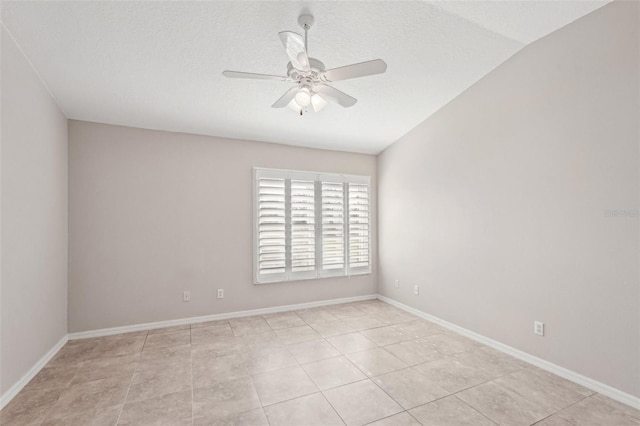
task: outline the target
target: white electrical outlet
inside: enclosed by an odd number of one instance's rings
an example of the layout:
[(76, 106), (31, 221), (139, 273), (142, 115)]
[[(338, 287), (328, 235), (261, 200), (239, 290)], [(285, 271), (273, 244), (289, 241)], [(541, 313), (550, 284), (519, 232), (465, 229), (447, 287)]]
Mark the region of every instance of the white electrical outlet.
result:
[(413, 291), (415, 295), (419, 295), (420, 291), (420, 287), (418, 285), (414, 285), (413, 290)]
[(539, 321), (534, 321), (534, 334), (542, 336), (544, 336), (544, 323), (543, 323)]
[(399, 288), (399, 280), (395, 280), (394, 283), (394, 288)]
[(191, 298), (191, 296), (190, 291), (184, 291), (183, 294), (183, 302), (190, 302)]
[(218, 289), (217, 292), (217, 298), (220, 299), (224, 298), (224, 289)]

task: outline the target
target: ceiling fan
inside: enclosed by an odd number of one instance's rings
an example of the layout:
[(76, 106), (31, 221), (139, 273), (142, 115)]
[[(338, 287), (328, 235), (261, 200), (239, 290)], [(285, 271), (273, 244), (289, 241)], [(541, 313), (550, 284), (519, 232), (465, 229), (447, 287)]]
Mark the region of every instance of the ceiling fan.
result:
[(383, 60), (379, 59), (369, 61), (326, 70), (322, 62), (314, 58), (309, 57), (307, 52), (307, 33), (314, 23), (314, 18), (310, 15), (302, 15), (298, 18), (298, 22), (304, 31), (304, 37), (297, 33), (289, 31), (280, 32), (279, 36), (285, 48), (290, 61), (287, 65), (287, 76), (281, 76), (233, 71), (224, 71), (223, 75), (230, 78), (240, 78), (285, 81), (295, 83), (295, 86), (290, 89), (271, 106), (275, 108), (282, 108), (287, 106), (301, 115), (311, 107), (313, 111), (318, 112), (327, 105), (328, 100), (344, 107), (350, 107), (357, 103), (356, 99), (328, 85), (327, 83), (383, 73), (386, 71), (387, 65)]

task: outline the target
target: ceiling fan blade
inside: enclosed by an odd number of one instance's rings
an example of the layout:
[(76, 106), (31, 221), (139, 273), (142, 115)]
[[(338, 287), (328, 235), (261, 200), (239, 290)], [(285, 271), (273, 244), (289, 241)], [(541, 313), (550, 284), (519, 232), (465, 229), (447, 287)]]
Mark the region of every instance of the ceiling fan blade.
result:
[(222, 73), (225, 77), (232, 78), (258, 79), (263, 80), (269, 80), (286, 81), (290, 79), (285, 76), (281, 76), (262, 74), (233, 71), (229, 71), (227, 70)]
[(387, 63), (380, 59), (349, 65), (328, 70), (324, 74), (324, 80), (331, 82), (344, 80), (383, 73), (387, 70)]
[(299, 34), (289, 31), (279, 32), (278, 34), (286, 50), (288, 56), (293, 67), (299, 70), (308, 71), (310, 70), (309, 61), (306, 50), (304, 38)]
[(288, 105), (294, 98), (298, 90), (298, 86), (295, 86), (287, 91), (287, 92), (272, 105), (272, 108), (282, 108)]
[(344, 107), (351, 107), (357, 103), (357, 99), (354, 98), (339, 90), (327, 85), (322, 84), (318, 84), (314, 86), (314, 92), (321, 94), (325, 98), (331, 101), (335, 102)]

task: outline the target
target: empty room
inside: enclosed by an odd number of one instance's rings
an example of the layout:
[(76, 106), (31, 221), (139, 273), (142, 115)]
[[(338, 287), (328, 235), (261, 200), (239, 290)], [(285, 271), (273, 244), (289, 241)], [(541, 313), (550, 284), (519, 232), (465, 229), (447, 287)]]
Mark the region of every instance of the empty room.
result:
[(640, 2), (634, 0), (280, 1), (1, 1), (0, 135), (0, 425), (12, 425), (479, 426), (640, 426)]

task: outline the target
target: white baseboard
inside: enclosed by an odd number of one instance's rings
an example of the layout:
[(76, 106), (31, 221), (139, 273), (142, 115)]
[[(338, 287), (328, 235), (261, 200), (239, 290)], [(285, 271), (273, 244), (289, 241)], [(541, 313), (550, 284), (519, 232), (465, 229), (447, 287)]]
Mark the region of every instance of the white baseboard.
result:
[(479, 334), (409, 306), (384, 296), (378, 294), (378, 299), (397, 307), (405, 311), (432, 322), (507, 354), (545, 370), (597, 392), (629, 406), (640, 409), (640, 398), (560, 366)]
[(187, 324), (195, 324), (203, 322), (235, 318), (258, 315), (262, 315), (331, 305), (345, 303), (377, 299), (378, 295), (375, 294), (371, 295), (359, 296), (288, 305), (283, 305), (274, 307), (209, 315), (205, 316), (196, 317), (139, 324), (71, 333), (67, 337), (72, 340), (112, 335), (138, 331), (142, 331)]
[(40, 371), (57, 353), (68, 341), (68, 336), (65, 335), (18, 381), (0, 397), (0, 409), (4, 408)]

